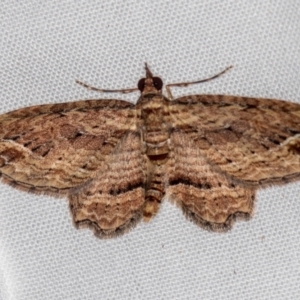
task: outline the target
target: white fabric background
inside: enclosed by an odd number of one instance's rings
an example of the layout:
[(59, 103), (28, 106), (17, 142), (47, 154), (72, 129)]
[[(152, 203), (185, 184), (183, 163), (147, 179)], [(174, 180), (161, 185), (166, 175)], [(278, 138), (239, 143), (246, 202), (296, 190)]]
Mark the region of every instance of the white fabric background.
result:
[[(0, 8), (0, 113), (27, 106), (92, 98), (116, 98), (136, 101), (139, 93), (128, 95), (106, 95), (90, 92), (75, 84), (74, 80), (79, 79), (98, 87), (109, 88), (135, 87), (137, 82), (144, 74), (143, 63), (147, 61), (153, 73), (162, 77), (168, 83), (200, 79), (213, 75), (232, 64), (234, 68), (220, 78), (200, 85), (173, 90), (176, 96), (189, 94), (216, 93), (283, 99), (300, 103), (300, 0), (236, 1), (211, 0), (139, 1), (18, 1), (2, 0)], [(255, 216), (248, 222), (238, 222), (231, 231), (225, 234), (206, 232), (184, 218), (180, 210), (165, 200), (158, 215), (149, 224), (141, 223), (129, 233), (120, 238), (109, 240), (99, 240), (88, 230), (77, 230), (72, 226), (67, 201), (27, 194), (0, 184), (0, 297), (6, 299), (300, 299), (300, 182), (284, 186), (266, 189), (258, 193)]]

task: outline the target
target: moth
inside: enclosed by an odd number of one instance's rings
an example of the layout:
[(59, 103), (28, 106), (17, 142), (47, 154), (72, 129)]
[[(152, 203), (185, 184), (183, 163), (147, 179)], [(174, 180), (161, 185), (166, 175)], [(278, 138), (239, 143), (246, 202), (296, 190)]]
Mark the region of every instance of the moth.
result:
[(121, 100), (111, 99), (86, 100), (66, 103), (41, 105), (19, 109), (0, 116), (0, 171), (3, 182), (26, 192), (50, 195), (56, 197), (67, 197), (74, 224), (77, 228), (86, 227), (92, 229), (97, 237), (109, 238), (121, 235), (133, 227), (142, 219), (149, 221), (158, 211), (163, 198), (167, 198), (180, 207), (187, 218), (203, 228), (215, 231), (224, 231), (230, 228), (236, 219), (247, 219), (252, 215), (256, 191), (272, 184), (283, 184), (300, 179), (300, 105), (278, 100), (221, 95), (191, 95), (173, 99), (170, 88), (176, 86), (184, 86), (210, 80), (219, 76), (231, 67), (210, 78), (193, 82), (170, 84), (166, 86), (168, 97), (162, 94), (163, 82), (159, 77), (153, 76), (146, 63), (146, 77), (139, 80), (137, 88), (121, 90), (103, 90), (78, 82), (89, 89), (104, 92), (118, 92), (125, 93), (139, 90), (141, 94), (136, 104)]

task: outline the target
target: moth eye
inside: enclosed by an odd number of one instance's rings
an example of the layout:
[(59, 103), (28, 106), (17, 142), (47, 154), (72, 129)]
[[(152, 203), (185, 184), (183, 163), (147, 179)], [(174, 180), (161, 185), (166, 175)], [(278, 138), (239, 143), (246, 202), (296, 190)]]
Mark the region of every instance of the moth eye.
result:
[(142, 92), (144, 90), (145, 84), (145, 78), (143, 78), (139, 80), (138, 85), (138, 89)]
[(153, 77), (153, 84), (154, 86), (157, 90), (161, 90), (163, 85), (163, 84), (162, 80), (158, 77)]

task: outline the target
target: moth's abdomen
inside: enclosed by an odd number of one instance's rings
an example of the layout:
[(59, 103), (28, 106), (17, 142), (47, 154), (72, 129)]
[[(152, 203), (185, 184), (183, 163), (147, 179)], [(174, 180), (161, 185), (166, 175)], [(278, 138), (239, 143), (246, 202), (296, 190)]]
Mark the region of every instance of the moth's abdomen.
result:
[(143, 209), (143, 215), (144, 221), (149, 221), (152, 217), (156, 215), (160, 206), (160, 204), (165, 193), (165, 182), (164, 178), (165, 170), (164, 171), (165, 165), (156, 164), (162, 160), (152, 161), (150, 160), (151, 163), (148, 166), (148, 174), (146, 190), (145, 197), (145, 201)]

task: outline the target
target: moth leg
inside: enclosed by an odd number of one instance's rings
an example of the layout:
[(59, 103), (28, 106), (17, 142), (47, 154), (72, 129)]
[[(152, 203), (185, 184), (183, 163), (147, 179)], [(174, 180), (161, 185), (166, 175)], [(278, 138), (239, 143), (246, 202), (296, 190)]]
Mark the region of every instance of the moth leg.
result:
[(206, 82), (214, 79), (222, 75), (226, 72), (232, 68), (234, 67), (232, 66), (230, 66), (226, 68), (226, 69), (219, 73), (211, 77), (204, 79), (196, 81), (191, 82), (175, 83), (166, 85), (166, 89), (168, 96), (168, 97), (171, 101), (173, 98), (172, 94), (171, 93), (170, 87), (186, 87), (192, 84), (196, 84)]
[(111, 90), (96, 88), (80, 81), (79, 80), (75, 80), (76, 82), (77, 83), (86, 88), (89, 90), (98, 91), (96, 92), (105, 93), (121, 93), (125, 94), (133, 92), (138, 91), (138, 88), (123, 89)]

